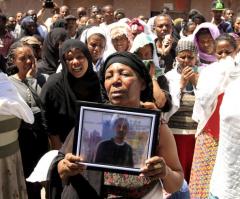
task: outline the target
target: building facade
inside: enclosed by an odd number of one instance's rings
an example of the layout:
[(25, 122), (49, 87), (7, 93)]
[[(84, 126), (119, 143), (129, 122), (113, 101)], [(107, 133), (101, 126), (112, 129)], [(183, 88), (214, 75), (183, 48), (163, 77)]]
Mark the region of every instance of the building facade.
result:
[[(171, 13), (174, 18), (186, 15), (190, 9), (197, 9), (202, 12), (205, 17), (210, 21), (211, 15), (210, 11), (211, 5), (212, 0), (152, 0), (53, 0), (60, 6), (64, 4), (67, 5), (71, 8), (72, 14), (75, 14), (77, 7), (81, 6), (90, 7), (91, 5), (95, 5), (102, 6), (108, 4), (112, 4), (116, 8), (121, 8), (125, 9), (126, 15), (131, 18), (136, 16), (143, 15), (150, 17), (152, 14), (160, 12), (164, 6), (168, 7), (172, 10)], [(41, 8), (41, 1), (31, 0), (0, 0), (0, 7), (4, 13), (10, 15), (14, 15), (18, 11), (26, 12), (29, 9), (35, 9), (37, 10)], [(240, 11), (240, 0), (224, 0), (225, 6), (233, 9), (236, 13)], [(47, 15), (51, 14), (47, 10)]]

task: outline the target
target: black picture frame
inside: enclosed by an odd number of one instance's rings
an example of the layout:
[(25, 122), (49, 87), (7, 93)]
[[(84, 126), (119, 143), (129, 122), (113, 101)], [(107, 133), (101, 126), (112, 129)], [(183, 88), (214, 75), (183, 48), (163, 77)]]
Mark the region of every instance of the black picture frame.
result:
[[(88, 167), (87, 169), (106, 171), (121, 173), (133, 174), (137, 175), (140, 174), (140, 167), (144, 164), (146, 159), (152, 157), (155, 153), (159, 135), (159, 121), (161, 112), (157, 110), (151, 110), (140, 108), (133, 108), (123, 107), (105, 104), (94, 103), (81, 101), (76, 102), (78, 113), (77, 122), (76, 122), (73, 146), (73, 154), (81, 156), (84, 159), (80, 162)], [(125, 130), (116, 130), (119, 128), (125, 128)], [(121, 143), (115, 144), (121, 139)]]

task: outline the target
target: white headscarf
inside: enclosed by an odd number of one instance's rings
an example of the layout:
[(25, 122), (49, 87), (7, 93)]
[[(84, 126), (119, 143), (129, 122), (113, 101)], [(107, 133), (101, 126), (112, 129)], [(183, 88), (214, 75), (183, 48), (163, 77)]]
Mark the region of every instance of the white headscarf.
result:
[(0, 115), (6, 115), (10, 116), (13, 115), (19, 118), (24, 120), (25, 122), (30, 123), (32, 124), (34, 121), (34, 119), (32, 111), (28, 105), (27, 105), (18, 92), (14, 85), (10, 82), (8, 78), (4, 73), (0, 72)]
[(132, 47), (129, 51), (133, 53), (138, 51), (138, 49), (144, 47), (145, 45), (152, 44), (153, 48), (153, 61), (155, 65), (155, 66), (159, 68), (159, 62), (156, 49), (154, 42), (151, 36), (145, 33), (142, 33), (138, 34), (135, 38), (133, 42)]
[(103, 35), (103, 36), (106, 40), (106, 35), (105, 31), (101, 28), (97, 26), (92, 26), (94, 27), (91, 27), (83, 31), (83, 34), (82, 32), (80, 40), (84, 43), (86, 44), (87, 43), (87, 39), (91, 36), (95, 34), (99, 34)]

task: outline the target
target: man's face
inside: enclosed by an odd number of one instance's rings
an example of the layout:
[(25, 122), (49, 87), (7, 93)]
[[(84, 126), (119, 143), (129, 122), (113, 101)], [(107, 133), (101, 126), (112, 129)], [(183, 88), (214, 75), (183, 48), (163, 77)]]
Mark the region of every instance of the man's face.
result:
[(70, 14), (69, 9), (68, 7), (64, 6), (63, 5), (60, 9), (60, 14), (62, 18), (63, 18)]
[(214, 20), (218, 20), (217, 21), (221, 20), (222, 15), (223, 11), (221, 10), (212, 10), (212, 13)]
[(154, 22), (154, 26), (155, 32), (158, 38), (164, 39), (165, 35), (170, 34), (172, 34), (172, 23), (170, 19), (168, 18), (170, 17), (164, 16), (160, 16), (162, 17), (157, 17)]
[(121, 119), (117, 121), (114, 128), (116, 133), (116, 138), (123, 139), (124, 139), (129, 130), (129, 128), (127, 122), (125, 120), (121, 120)]
[(109, 6), (110, 7), (106, 7), (103, 13), (104, 18), (106, 22), (113, 22), (114, 20), (114, 12), (113, 8)]
[(16, 15), (16, 21), (19, 22), (21, 21), (23, 14), (20, 12), (19, 11)]
[(14, 17), (9, 17), (8, 20), (8, 24), (15, 25), (16, 23), (16, 21)]
[(8, 28), (10, 28), (11, 30), (15, 30), (14, 29), (16, 25), (16, 21), (14, 17), (9, 17), (8, 20), (7, 24)]
[(232, 21), (233, 19), (234, 14), (233, 10), (226, 10), (226, 11), (224, 16), (225, 20)]
[(37, 21), (37, 15), (35, 10), (29, 10), (28, 13), (29, 16), (32, 16), (32, 18), (36, 23)]
[(74, 19), (68, 19), (67, 22), (67, 29), (70, 30), (76, 30), (77, 26), (76, 20)]
[(86, 15), (87, 13), (85, 8), (84, 7), (80, 7), (79, 9), (78, 7), (77, 13), (79, 18), (81, 18), (81, 17)]

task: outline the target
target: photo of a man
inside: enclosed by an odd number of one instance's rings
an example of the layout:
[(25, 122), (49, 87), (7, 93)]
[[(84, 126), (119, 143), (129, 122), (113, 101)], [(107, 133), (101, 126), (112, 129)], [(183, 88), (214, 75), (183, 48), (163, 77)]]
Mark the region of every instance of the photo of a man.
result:
[(115, 136), (108, 140), (103, 140), (105, 141), (100, 142), (97, 148), (95, 159), (95, 163), (105, 164), (119, 166), (132, 167), (134, 166), (132, 148), (125, 140), (125, 138), (129, 131), (129, 123), (126, 118), (122, 118), (120, 117), (115, 120), (113, 124), (113, 128), (112, 128), (115, 134), (114, 133)]

